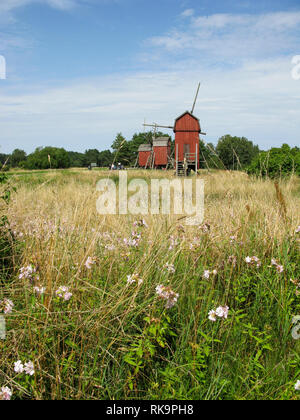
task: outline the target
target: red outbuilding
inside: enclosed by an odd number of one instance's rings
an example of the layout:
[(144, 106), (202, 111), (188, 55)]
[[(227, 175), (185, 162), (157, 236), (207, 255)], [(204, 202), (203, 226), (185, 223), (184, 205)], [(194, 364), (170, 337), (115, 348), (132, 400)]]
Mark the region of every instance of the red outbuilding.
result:
[(167, 167), (168, 165), (171, 154), (171, 139), (168, 137), (160, 137), (153, 140), (154, 167), (157, 168)]
[(140, 167), (144, 167), (148, 166), (149, 167), (151, 163), (150, 162), (152, 156), (152, 152), (153, 152), (151, 144), (143, 144), (141, 145), (140, 145), (138, 150), (139, 156), (139, 165)]

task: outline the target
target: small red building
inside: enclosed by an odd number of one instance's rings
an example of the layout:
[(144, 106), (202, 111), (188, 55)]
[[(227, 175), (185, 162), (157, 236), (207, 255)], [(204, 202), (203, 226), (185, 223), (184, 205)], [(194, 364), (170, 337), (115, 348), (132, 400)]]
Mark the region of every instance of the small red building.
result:
[(178, 117), (175, 121), (174, 129), (175, 137), (175, 156), (176, 168), (181, 167), (185, 164), (189, 170), (190, 169), (197, 170), (199, 167), (199, 145), (201, 129), (199, 120), (190, 112), (186, 111), (185, 113)]
[(141, 145), (140, 145), (138, 150), (139, 156), (139, 166), (142, 167), (146, 167), (146, 164), (149, 168), (149, 165), (152, 153), (152, 148), (151, 144), (143, 144)]
[(171, 153), (171, 139), (168, 137), (160, 137), (153, 140), (154, 165), (154, 167), (157, 168), (167, 167)]

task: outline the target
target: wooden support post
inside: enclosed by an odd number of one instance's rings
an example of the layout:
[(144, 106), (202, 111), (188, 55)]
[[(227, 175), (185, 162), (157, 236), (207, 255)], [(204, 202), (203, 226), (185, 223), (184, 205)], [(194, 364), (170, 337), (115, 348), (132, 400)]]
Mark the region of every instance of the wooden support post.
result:
[(178, 144), (176, 144), (176, 174), (178, 177)]

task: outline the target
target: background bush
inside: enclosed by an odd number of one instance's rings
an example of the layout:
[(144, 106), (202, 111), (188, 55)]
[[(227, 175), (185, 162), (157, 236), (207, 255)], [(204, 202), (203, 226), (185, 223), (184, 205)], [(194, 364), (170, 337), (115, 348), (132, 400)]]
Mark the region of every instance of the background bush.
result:
[(261, 152), (252, 162), (248, 169), (248, 174), (253, 174), (259, 176), (267, 176), (273, 178), (290, 175), (294, 173), (300, 176), (300, 150), (298, 147), (292, 148), (285, 143), (281, 148), (273, 148), (267, 152)]

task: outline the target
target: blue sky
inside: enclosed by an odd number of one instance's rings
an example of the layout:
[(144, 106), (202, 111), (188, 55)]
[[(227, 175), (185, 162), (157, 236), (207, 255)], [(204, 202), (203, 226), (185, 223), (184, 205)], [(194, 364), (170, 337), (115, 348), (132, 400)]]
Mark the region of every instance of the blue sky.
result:
[(224, 134), (246, 136), (264, 148), (281, 145), (284, 141), (293, 146), (300, 144), (300, 81), (291, 77), (293, 55), (300, 55), (300, 0), (245, 1), (155, 0), (151, 2), (144, 0), (0, 0), (0, 55), (5, 57), (7, 65), (7, 80), (0, 80), (0, 152), (7, 153), (18, 147), (30, 152), (39, 146), (62, 146), (69, 150), (83, 151), (88, 148), (106, 149), (110, 146), (118, 131), (130, 138), (134, 132), (142, 131), (143, 120), (171, 125), (176, 117), (191, 106), (198, 81), (202, 83), (198, 104), (195, 111), (207, 136), (206, 140), (214, 143)]

